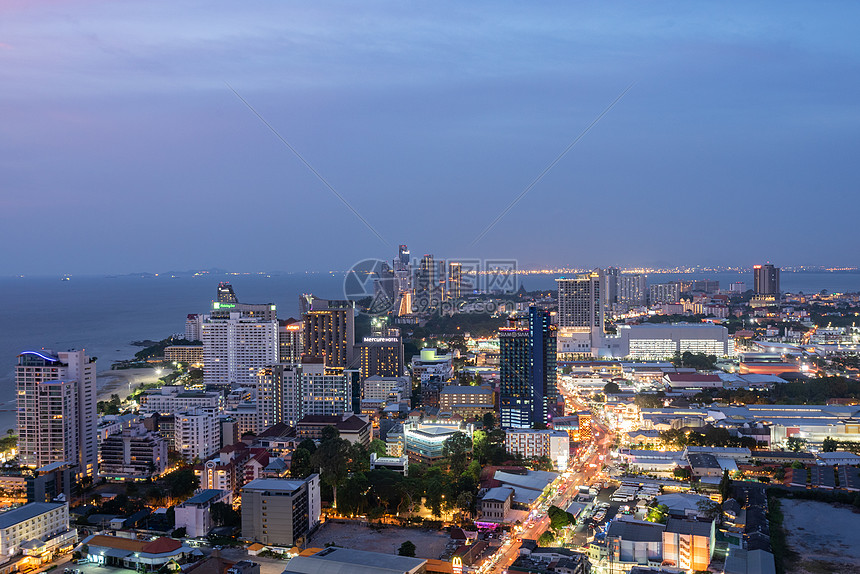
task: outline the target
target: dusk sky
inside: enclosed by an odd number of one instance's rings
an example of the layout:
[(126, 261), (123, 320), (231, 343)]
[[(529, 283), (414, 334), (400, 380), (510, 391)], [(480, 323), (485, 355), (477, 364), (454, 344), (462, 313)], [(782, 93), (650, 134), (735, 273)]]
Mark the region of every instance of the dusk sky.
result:
[[(521, 267), (674, 264), (750, 264), (767, 260), (782, 264), (858, 265), (857, 213), (860, 208), (860, 5), (844, 2), (719, 3), (285, 2), (2, 0), (0, 10), (0, 275), (118, 273), (217, 267), (241, 271), (345, 269), (364, 257), (392, 258), (399, 243), (442, 257), (517, 258)], [(478, 243), (471, 242), (630, 84), (633, 89)], [(229, 83), (384, 237), (384, 244), (232, 93)]]

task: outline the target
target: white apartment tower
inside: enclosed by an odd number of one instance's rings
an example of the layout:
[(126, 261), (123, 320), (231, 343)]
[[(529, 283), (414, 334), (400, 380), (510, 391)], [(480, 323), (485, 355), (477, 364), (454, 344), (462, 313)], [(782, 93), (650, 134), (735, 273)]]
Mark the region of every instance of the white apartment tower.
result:
[(96, 423), (96, 360), (86, 356), (84, 350), (55, 353), (50, 350), (37, 351), (26, 351), (18, 355), (16, 367), (17, 421), (19, 432), (18, 446), (21, 466), (37, 468), (56, 462), (69, 462), (77, 465), (76, 476), (78, 480), (96, 475), (98, 457)]
[(202, 407), (196, 407), (179, 413), (175, 414), (174, 449), (187, 461), (192, 461), (196, 458), (202, 461), (217, 453), (221, 446), (220, 423), (219, 412), (218, 408)]
[(305, 359), (302, 363), (274, 365), (260, 371), (257, 398), (257, 427), (263, 429), (280, 422), (293, 426), (304, 417), (310, 415), (340, 415), (352, 411), (352, 377), (353, 371), (349, 370), (339, 373), (327, 373), (326, 365), (319, 360)]
[(258, 371), (264, 367), (279, 363), (279, 344), (277, 320), (265, 320), (249, 317), (243, 317), (241, 313), (229, 313), (229, 318), (209, 318), (201, 325), (201, 334), (204, 350), (204, 384), (228, 385), (233, 384), (252, 388), (256, 388)]

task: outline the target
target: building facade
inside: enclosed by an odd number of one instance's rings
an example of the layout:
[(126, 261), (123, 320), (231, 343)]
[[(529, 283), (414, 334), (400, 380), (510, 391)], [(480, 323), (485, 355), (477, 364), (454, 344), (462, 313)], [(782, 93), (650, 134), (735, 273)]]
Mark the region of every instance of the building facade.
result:
[(202, 324), (202, 336), (204, 351), (204, 383), (208, 385), (237, 385), (255, 388), (257, 381), (257, 374), (260, 369), (278, 362), (279, 357), (278, 336), (278, 325), (276, 320), (264, 320), (251, 317), (244, 317), (238, 312), (231, 312), (227, 317), (217, 318), (211, 317)]
[(300, 298), (303, 322), (303, 352), (306, 357), (321, 360), (331, 369), (343, 370), (351, 365), (353, 350), (355, 342), (354, 325), (355, 303), (347, 300), (327, 300), (318, 298), (312, 295), (305, 295)]
[(81, 350), (56, 353), (49, 351), (26, 351), (18, 355), (16, 369), (17, 414), (19, 459), (22, 466), (37, 468), (56, 462), (75, 462), (78, 479), (95, 476), (97, 472), (96, 362)]
[(242, 489), (242, 538), (262, 543), (289, 547), (295, 545), (298, 539), (304, 537), (319, 524), (321, 508), (319, 475), (315, 474), (303, 480), (269, 479), (257, 479), (245, 485)]

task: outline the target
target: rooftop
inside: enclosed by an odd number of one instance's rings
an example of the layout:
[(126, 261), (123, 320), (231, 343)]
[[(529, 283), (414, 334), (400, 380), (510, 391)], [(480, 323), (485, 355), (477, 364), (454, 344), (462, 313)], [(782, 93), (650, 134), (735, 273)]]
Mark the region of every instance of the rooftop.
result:
[(0, 529), (4, 529), (19, 523), (33, 518), (40, 515), (57, 509), (65, 506), (65, 503), (32, 502), (18, 508), (0, 513)]
[(186, 500), (183, 504), (196, 505), (205, 505), (216, 501), (225, 496), (226, 492), (218, 489), (205, 489)]
[(627, 541), (650, 542), (662, 542), (662, 534), (665, 528), (663, 524), (634, 520), (613, 520), (610, 524), (607, 533), (608, 537), (620, 538)]
[(260, 490), (279, 491), (290, 492), (300, 489), (307, 481), (307, 479), (303, 480), (275, 479), (260, 478), (252, 481), (246, 484), (242, 487), (242, 491), (255, 490)]
[(713, 522), (703, 522), (692, 520), (686, 520), (670, 518), (666, 525), (666, 532), (707, 537), (710, 537), (713, 526)]
[(421, 568), (427, 562), (422, 559), (357, 550), (331, 547), (310, 556), (299, 556), (292, 559), (287, 563), (285, 573), (326, 574), (347, 574), (398, 573), (413, 572)]

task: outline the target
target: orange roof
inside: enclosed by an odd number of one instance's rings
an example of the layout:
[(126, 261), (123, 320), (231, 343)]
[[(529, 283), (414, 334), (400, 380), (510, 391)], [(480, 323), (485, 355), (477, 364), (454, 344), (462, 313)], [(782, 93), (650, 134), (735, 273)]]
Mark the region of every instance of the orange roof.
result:
[(262, 544), (256, 542), (247, 547), (247, 550), (252, 551), (256, 551), (254, 552), (261, 550), (266, 547)]
[(322, 548), (308, 548), (304, 550), (298, 555), (304, 557), (311, 556), (323, 550)]
[(428, 573), (453, 574), (453, 565), (451, 562), (433, 559), (427, 559), (426, 564), (426, 570)]

